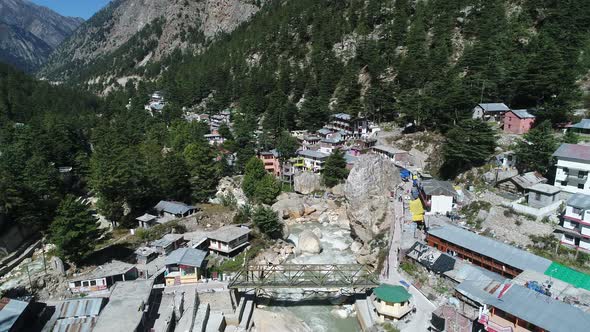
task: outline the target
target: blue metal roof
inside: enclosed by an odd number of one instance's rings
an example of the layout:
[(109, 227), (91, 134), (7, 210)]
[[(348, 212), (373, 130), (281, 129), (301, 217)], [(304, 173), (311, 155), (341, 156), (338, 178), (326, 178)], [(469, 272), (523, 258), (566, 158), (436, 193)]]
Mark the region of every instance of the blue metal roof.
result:
[(196, 207), (189, 205), (187, 205), (181, 202), (171, 201), (160, 201), (155, 207), (156, 211), (161, 211), (173, 214), (184, 214), (189, 211), (192, 210), (196, 209)]
[(467, 230), (451, 225), (445, 225), (443, 226), (434, 226), (429, 229), (428, 233), (431, 235), (455, 244), (472, 251), (492, 258), (506, 265), (514, 267), (521, 270), (532, 270), (543, 274), (552, 262), (547, 259), (509, 245), (484, 236), (481, 236)]
[(588, 195), (583, 194), (579, 193), (577, 193), (573, 195), (568, 199), (566, 205), (585, 210), (586, 210), (590, 209), (590, 196)]
[(166, 265), (173, 265), (171, 264), (184, 265), (198, 267), (202, 266), (204, 260), (207, 254), (207, 252), (198, 249), (188, 248), (179, 248), (174, 251), (167, 256), (165, 262)]
[(508, 106), (503, 103), (481, 103), (477, 105), (482, 108), (484, 111), (489, 112), (506, 112), (510, 110)]
[(535, 118), (535, 116), (531, 114), (525, 109), (520, 109), (522, 110), (512, 110), (512, 114), (513, 112), (517, 117), (521, 119), (530, 118)]
[(572, 128), (583, 129), (590, 129), (590, 119), (582, 119), (580, 122), (573, 125), (572, 124)]
[(27, 308), (30, 303), (22, 301), (11, 299), (3, 298), (1, 302), (8, 301), (0, 311), (0, 332), (10, 331), (13, 326), (19, 318)]

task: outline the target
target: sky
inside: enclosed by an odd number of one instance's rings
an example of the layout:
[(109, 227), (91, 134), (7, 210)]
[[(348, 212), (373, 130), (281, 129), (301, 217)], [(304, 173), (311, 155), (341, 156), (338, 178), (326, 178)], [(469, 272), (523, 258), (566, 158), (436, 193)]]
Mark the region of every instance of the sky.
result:
[(106, 5), (111, 0), (29, 0), (35, 3), (50, 8), (60, 14), (64, 16), (83, 17), (81, 18), (88, 19), (95, 13)]

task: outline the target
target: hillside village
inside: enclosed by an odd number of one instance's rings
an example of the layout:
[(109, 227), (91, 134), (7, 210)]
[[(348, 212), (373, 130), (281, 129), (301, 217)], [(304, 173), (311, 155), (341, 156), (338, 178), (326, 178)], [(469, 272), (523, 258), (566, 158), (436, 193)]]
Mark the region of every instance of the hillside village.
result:
[[(329, 314), (350, 319), (366, 331), (395, 328), (403, 330), (470, 331), (475, 328), (518, 331), (552, 331), (583, 330), (590, 321), (590, 227), (590, 218), (585, 211), (590, 210), (590, 145), (562, 143), (553, 151), (550, 173), (519, 169), (518, 153), (499, 147), (477, 173), (477, 178), (460, 175), (450, 182), (433, 178), (429, 163), (437, 148), (420, 142), (422, 133), (403, 133), (365, 119), (338, 112), (320, 130), (291, 132), (298, 144), (291, 158), (283, 158), (276, 149), (258, 151), (259, 167), (281, 184), (283, 193), (276, 198), (269, 211), (277, 217), (279, 236), (266, 236), (261, 224), (241, 215), (248, 206), (243, 177), (222, 179), (215, 198), (205, 205), (163, 200), (137, 218), (129, 234), (119, 232), (115, 223), (101, 222), (114, 235), (99, 254), (103, 263), (82, 269), (71, 267), (52, 253), (52, 245), (37, 242), (6, 257), (2, 289), (14, 294), (35, 293), (38, 302), (5, 298), (0, 314), (8, 331), (31, 327), (30, 316), (47, 331), (79, 329), (110, 330), (124, 322), (126, 330), (181, 331), (234, 331), (284, 329), (291, 323), (296, 331), (310, 329), (303, 318), (265, 309), (265, 296), (231, 287), (248, 264), (275, 266), (288, 263), (330, 259), (337, 253), (371, 268), (378, 277), (377, 288), (370, 287)], [(472, 118), (490, 126), (513, 143), (535, 128), (535, 116), (526, 110), (512, 110), (503, 103), (476, 104)], [(229, 155), (225, 162), (232, 163), (236, 157), (223, 148), (222, 126), (232, 130), (234, 113), (229, 109), (212, 116), (185, 110), (184, 121), (205, 123), (210, 130), (203, 137), (213, 147)], [(327, 159), (337, 154), (344, 176), (334, 187), (327, 187), (324, 168), (333, 167)], [(583, 143), (588, 131), (587, 119), (564, 125), (562, 131)], [(144, 110), (154, 116), (167, 107), (163, 91), (153, 93)], [(370, 226), (355, 211), (381, 209), (381, 216), (369, 212)], [(342, 232), (343, 243), (335, 245), (327, 232)], [(415, 145), (407, 152), (399, 143), (407, 147), (408, 138)], [(367, 191), (367, 197), (360, 198), (358, 191)], [(279, 318), (272, 323), (265, 322), (271, 317)]]

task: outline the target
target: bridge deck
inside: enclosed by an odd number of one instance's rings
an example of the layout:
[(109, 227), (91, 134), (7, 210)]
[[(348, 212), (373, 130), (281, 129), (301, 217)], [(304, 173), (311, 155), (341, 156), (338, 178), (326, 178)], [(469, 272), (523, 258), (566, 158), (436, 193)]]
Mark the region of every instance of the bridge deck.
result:
[(258, 289), (283, 288), (359, 288), (357, 289), (377, 287), (379, 283), (377, 277), (362, 265), (350, 264), (287, 264), (283, 265), (250, 265), (238, 272), (235, 278), (229, 284), (229, 288), (254, 288)]

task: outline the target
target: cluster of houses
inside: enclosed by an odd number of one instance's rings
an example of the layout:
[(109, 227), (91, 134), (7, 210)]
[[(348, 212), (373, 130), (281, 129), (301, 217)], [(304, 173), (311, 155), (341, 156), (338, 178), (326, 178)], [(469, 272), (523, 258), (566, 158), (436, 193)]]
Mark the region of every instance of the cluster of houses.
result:
[(513, 110), (503, 103), (481, 103), (476, 105), (472, 111), (472, 119), (480, 119), (486, 121), (494, 121), (500, 123), (505, 133), (514, 134), (525, 134), (531, 129), (535, 121), (535, 116), (525, 109)]
[(453, 301), (438, 308), (432, 315), (431, 330), (438, 331), (572, 331), (585, 330), (590, 322), (590, 276), (544, 258), (487, 237), (479, 235), (457, 226), (448, 224), (430, 226), (425, 242), (416, 242), (407, 252), (406, 256), (433, 273), (447, 280), (453, 285)]
[(160, 91), (156, 91), (151, 94), (148, 104), (145, 105), (145, 110), (149, 112), (152, 116), (157, 113), (161, 113), (164, 108), (166, 105), (165, 96), (164, 98), (164, 93)]

